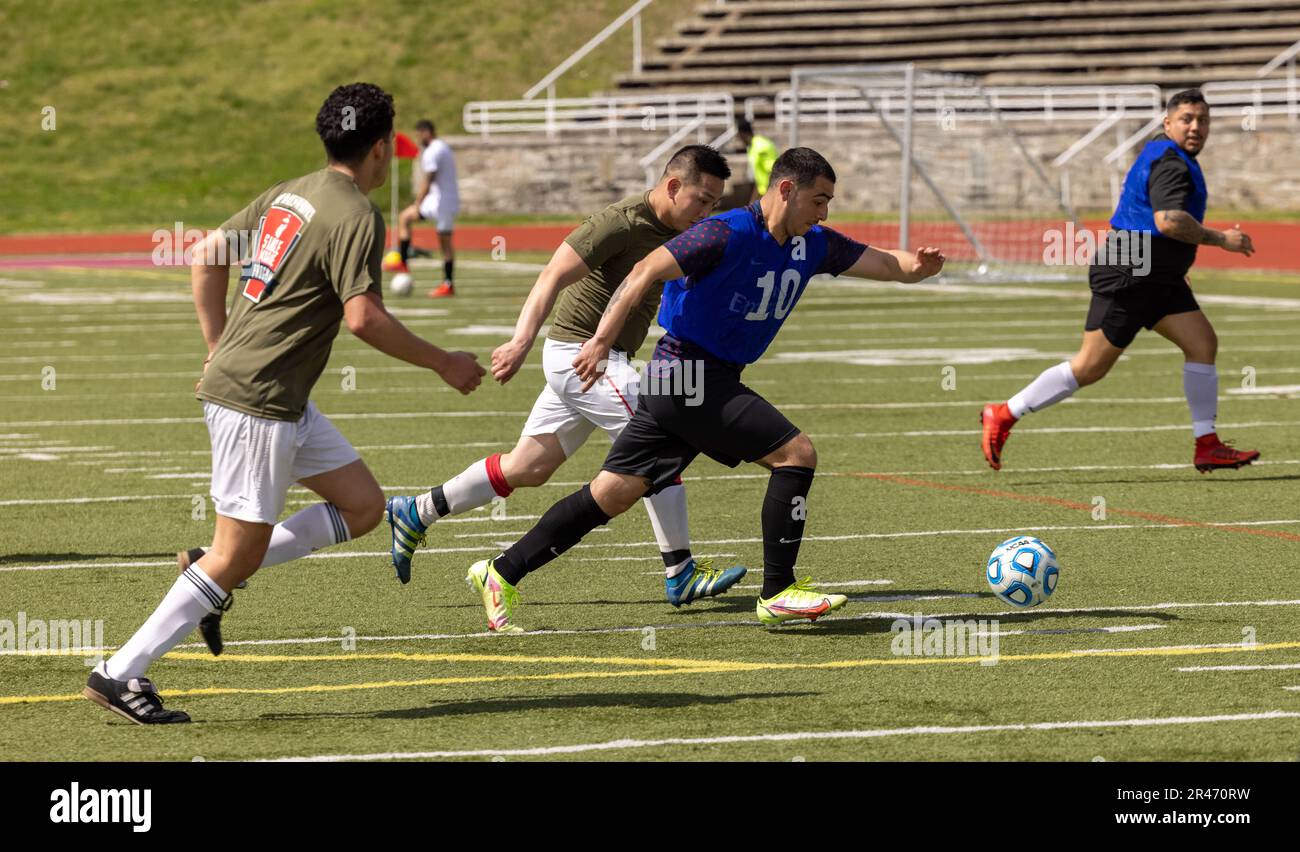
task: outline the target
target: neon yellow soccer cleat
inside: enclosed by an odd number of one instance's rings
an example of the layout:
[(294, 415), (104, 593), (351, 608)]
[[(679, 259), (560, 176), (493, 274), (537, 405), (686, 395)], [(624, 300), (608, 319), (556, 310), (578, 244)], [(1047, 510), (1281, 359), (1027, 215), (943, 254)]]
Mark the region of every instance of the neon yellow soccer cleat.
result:
[(487, 614), (489, 631), (501, 633), (519, 633), (524, 631), (510, 622), (513, 609), (518, 599), (516, 588), (501, 577), (493, 566), (493, 560), (482, 560), (471, 565), (465, 582), (480, 595)]
[(776, 626), (790, 621), (803, 620), (814, 621), (826, 613), (841, 608), (847, 601), (847, 596), (820, 592), (811, 586), (812, 578), (809, 576), (792, 584), (781, 592), (767, 599), (759, 598), (756, 608), (756, 613), (761, 623), (767, 626)]

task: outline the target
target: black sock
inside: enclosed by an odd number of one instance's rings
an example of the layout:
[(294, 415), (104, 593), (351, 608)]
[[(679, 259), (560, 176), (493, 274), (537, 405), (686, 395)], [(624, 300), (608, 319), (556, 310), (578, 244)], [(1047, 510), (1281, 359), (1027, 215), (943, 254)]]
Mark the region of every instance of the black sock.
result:
[(411, 240), (409, 238), (400, 241), (399, 246), (399, 251), (401, 256), (401, 260), (403, 264), (407, 263), (410, 253)]
[(447, 516), (450, 512), (449, 506), (444, 495), (443, 486), (436, 486), (430, 490), (430, 494), (435, 510), (440, 518)]
[(584, 485), (582, 489), (556, 502), (524, 536), (495, 560), (494, 566), (502, 578), (513, 585), (518, 583), (526, 574), (546, 564), (568, 550), (594, 528), (607, 523), (611, 518), (599, 507), (591, 493), (589, 485)]
[(668, 552), (661, 552), (661, 556), (667, 569), (672, 568), (690, 559), (691, 555), (690, 549), (681, 549)]
[(764, 579), (761, 597), (766, 599), (782, 591), (795, 581), (794, 568), (804, 531), (807, 508), (806, 499), (814, 477), (814, 470), (806, 467), (789, 466), (772, 469), (762, 511), (762, 527), (764, 543)]
[(446, 260), (443, 262), (444, 276), (444, 280), (451, 282), (454, 280), (454, 260)]

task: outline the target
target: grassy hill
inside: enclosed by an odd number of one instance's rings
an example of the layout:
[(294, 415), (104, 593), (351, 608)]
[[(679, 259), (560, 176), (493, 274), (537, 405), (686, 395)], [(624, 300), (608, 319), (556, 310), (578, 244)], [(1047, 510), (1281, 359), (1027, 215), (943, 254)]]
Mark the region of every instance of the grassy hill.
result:
[[(324, 161), (312, 124), (317, 108), (334, 85), (361, 80), (380, 84), (395, 95), (402, 129), (428, 115), (447, 133), (461, 133), (461, 108), (467, 100), (516, 98), (628, 6), (632, 0), (368, 0), (363, 4), (333, 0), (229, 0), (220, 4), (41, 0), (21, 3), (4, 0), (0, 12), (0, 233), (98, 230), (167, 227), (178, 218), (199, 228), (215, 225), (275, 179), (313, 169)], [(611, 86), (613, 75), (629, 67), (631, 27), (618, 33), (559, 82), (560, 95), (582, 95)], [(660, 0), (648, 9), (643, 21), (646, 45), (689, 11), (697, 0)], [(53, 107), (54, 130), (42, 129), (47, 107)], [(388, 188), (376, 192), (376, 201), (387, 208)]]

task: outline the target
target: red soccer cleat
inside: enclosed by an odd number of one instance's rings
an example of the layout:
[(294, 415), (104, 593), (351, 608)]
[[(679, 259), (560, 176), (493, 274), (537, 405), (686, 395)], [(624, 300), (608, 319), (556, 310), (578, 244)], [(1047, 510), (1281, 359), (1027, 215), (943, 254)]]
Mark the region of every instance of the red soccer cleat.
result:
[(1198, 471), (1203, 473), (1219, 469), (1236, 469), (1250, 464), (1261, 456), (1258, 450), (1238, 451), (1229, 444), (1221, 441), (1215, 432), (1196, 438), (1196, 445), (1194, 457), (1194, 465)]
[(1013, 417), (1005, 403), (995, 404), (990, 403), (985, 406), (981, 414), (982, 436), (981, 446), (985, 459), (993, 470), (1000, 470), (1002, 449), (1017, 418)]
[(438, 298), (454, 296), (455, 294), (454, 285), (449, 281), (444, 281), (441, 285), (429, 291), (428, 298)]

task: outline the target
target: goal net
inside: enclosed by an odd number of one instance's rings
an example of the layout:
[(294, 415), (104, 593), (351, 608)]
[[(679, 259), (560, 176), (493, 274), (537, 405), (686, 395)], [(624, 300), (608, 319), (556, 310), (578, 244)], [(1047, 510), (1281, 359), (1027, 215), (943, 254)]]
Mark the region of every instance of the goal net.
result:
[[(847, 159), (853, 180), (839, 182), (837, 208), (860, 214), (844, 230), (888, 246), (939, 245), (950, 259), (950, 271), (1013, 278), (1078, 277), (1082, 269), (1053, 263), (1052, 242), (1084, 230), (1070, 204), (1068, 180), (1053, 165), (1061, 147), (1106, 115), (1124, 115), (1125, 97), (1131, 104), (1128, 117), (1145, 119), (1160, 97), (1153, 87), (1131, 87), (1132, 91), (1092, 87), (984, 88), (974, 78), (928, 71), (907, 64), (795, 69), (792, 88), (777, 97), (777, 122), (788, 126), (792, 146), (831, 138), (839, 160)], [(1106, 175), (1107, 195), (1115, 181)]]

